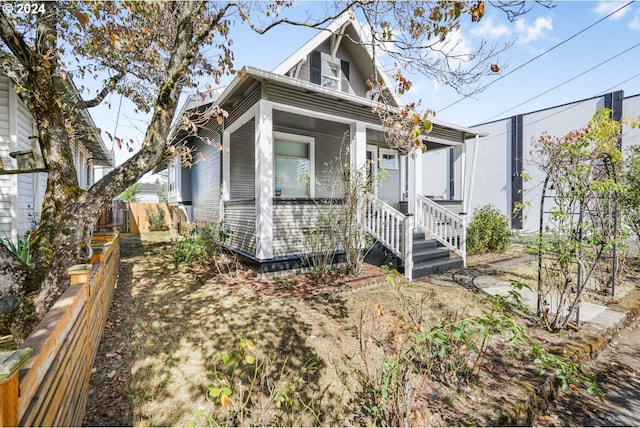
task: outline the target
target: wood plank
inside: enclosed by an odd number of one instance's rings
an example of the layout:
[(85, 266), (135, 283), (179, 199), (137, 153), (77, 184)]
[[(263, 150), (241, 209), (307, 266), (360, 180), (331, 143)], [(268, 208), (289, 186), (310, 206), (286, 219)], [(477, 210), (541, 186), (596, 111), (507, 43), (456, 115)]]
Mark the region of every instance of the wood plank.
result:
[(69, 388), (69, 380), (73, 371), (84, 367), (84, 360), (78, 361), (77, 356), (83, 345), (84, 339), (83, 335), (84, 315), (76, 319), (73, 327), (60, 348), (56, 357), (48, 368), (46, 375), (41, 382), (35, 395), (21, 419), (21, 425), (30, 426), (36, 425), (41, 426), (53, 426), (56, 412), (60, 411), (59, 401), (66, 395)]
[(38, 325), (32, 334), (25, 340), (24, 347), (29, 347), (34, 350), (27, 367), (33, 370), (25, 370), (21, 371), (20, 386), (21, 391), (19, 413), (21, 417), (40, 385), (70, 330), (84, 307), (86, 291), (84, 287), (79, 284), (70, 286)]

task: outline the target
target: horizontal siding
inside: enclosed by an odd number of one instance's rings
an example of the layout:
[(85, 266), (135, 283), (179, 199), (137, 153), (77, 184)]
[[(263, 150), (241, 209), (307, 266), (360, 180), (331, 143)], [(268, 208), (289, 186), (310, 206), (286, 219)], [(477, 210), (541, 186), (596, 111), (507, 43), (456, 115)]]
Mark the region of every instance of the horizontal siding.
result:
[(192, 206), (193, 220), (196, 222), (206, 223), (214, 225), (218, 224), (220, 220), (220, 211), (219, 207), (220, 193), (220, 153), (219, 149), (220, 137), (218, 133), (210, 130), (209, 132), (200, 136), (209, 139), (212, 143), (210, 146), (203, 142), (198, 142), (196, 145), (197, 151), (205, 156), (198, 155), (195, 160), (191, 170), (191, 192), (193, 204)]
[(230, 142), (230, 197), (232, 200), (245, 199), (253, 199), (255, 196), (255, 120), (252, 119), (247, 123), (231, 135)]
[(255, 237), (255, 205), (253, 203), (240, 205), (230, 204), (225, 207), (225, 216), (224, 220), (225, 230), (230, 234), (226, 242), (226, 246), (232, 249), (240, 250), (251, 255), (255, 255), (256, 242)]
[(273, 214), (273, 256), (277, 257), (306, 254), (310, 252), (310, 248), (306, 236), (308, 232), (316, 227), (319, 214), (328, 212), (330, 206), (319, 204), (310, 203), (306, 204), (278, 204), (274, 205)]
[(272, 83), (267, 86), (267, 96), (270, 101), (277, 102), (310, 110), (324, 113), (352, 120), (359, 120), (380, 125), (380, 118), (368, 107), (342, 100), (337, 100), (329, 96), (325, 96), (307, 93), (298, 89), (281, 86)]

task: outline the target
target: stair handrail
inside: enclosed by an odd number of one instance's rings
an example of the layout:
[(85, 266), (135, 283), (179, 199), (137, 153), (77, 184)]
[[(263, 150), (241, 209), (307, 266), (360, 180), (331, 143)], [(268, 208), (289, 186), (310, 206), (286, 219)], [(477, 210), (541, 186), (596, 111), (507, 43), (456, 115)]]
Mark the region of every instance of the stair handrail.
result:
[(386, 247), (395, 254), (406, 262), (411, 261), (412, 241), (413, 217), (404, 214), (390, 205), (374, 196), (372, 193), (366, 193), (365, 202), (365, 222), (367, 230)]
[(466, 222), (464, 217), (456, 214), (428, 198), (421, 195), (416, 195), (416, 226), (427, 232), (435, 239), (446, 247), (460, 256), (466, 265)]

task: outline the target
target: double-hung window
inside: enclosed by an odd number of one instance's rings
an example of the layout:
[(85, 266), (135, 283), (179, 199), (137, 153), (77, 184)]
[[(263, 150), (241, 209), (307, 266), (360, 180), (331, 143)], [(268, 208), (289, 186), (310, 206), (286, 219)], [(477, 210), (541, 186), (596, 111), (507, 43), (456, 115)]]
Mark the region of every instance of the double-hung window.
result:
[(314, 138), (299, 135), (274, 132), (274, 184), (276, 197), (283, 197), (302, 198), (314, 196)]

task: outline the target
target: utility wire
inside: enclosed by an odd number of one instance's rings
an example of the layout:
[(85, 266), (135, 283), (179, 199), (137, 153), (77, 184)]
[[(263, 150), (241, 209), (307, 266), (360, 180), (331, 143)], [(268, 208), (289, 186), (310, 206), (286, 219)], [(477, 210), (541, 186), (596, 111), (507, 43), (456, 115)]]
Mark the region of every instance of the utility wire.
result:
[[(493, 84), (510, 75), (557, 48), (561, 46), (588, 30), (622, 10), (636, 1), (632, 0), (614, 11), (595, 22), (559, 43), (510, 71), (500, 76), (494, 80), (488, 83), (477, 91), (474, 93), (479, 93), (483, 91)], [(466, 95), (441, 109), (437, 110), (439, 113), (449, 108), (470, 97), (470, 95)]]
[(493, 116), (489, 118), (482, 121), (481, 123), (489, 122), (489, 121), (523, 105), (544, 95), (576, 79), (601, 66), (626, 53), (639, 46), (640, 46), (640, 42), (631, 47), (607, 59), (579, 74), (574, 76), (567, 80), (547, 90), (524, 101)]
[[(534, 121), (526, 123), (524, 126), (525, 127), (541, 122), (553, 116), (557, 115), (566, 111), (577, 107), (593, 99), (594, 98), (601, 97), (610, 92), (614, 89), (636, 78), (640, 77), (640, 73), (637, 73), (629, 78), (617, 83), (610, 87), (602, 91), (597, 95), (578, 102), (572, 103), (568, 105), (564, 108), (560, 110), (555, 110), (550, 114), (540, 118)], [(491, 137), (496, 137), (508, 134), (507, 130), (496, 134), (491, 134)], [(550, 109), (554, 109), (553, 107)]]

